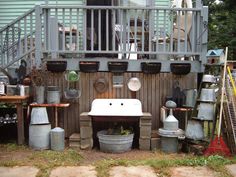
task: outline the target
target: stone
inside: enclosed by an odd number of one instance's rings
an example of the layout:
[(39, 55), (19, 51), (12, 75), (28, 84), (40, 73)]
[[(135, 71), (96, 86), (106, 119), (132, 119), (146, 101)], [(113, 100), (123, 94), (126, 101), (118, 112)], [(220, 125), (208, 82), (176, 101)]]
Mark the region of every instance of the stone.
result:
[(80, 177), (97, 177), (97, 173), (94, 166), (68, 166), (66, 167), (58, 167), (52, 170), (50, 175), (49, 177)]
[(116, 167), (112, 167), (109, 173), (110, 177), (157, 177), (157, 175), (153, 169), (154, 168), (152, 168), (148, 166), (131, 166), (127, 167), (121, 166), (114, 166)]
[(206, 167), (202, 167), (196, 166), (198, 167), (181, 167), (171, 168), (170, 172), (171, 176), (172, 177), (216, 177), (216, 175), (217, 177), (216, 172), (215, 172)]
[(0, 171), (1, 177), (36, 177), (36, 176), (39, 171), (40, 170), (34, 167), (28, 166), (17, 166), (15, 167), (0, 167)]
[(232, 165), (227, 165), (225, 166), (226, 168), (233, 177), (236, 177), (236, 164), (230, 164)]

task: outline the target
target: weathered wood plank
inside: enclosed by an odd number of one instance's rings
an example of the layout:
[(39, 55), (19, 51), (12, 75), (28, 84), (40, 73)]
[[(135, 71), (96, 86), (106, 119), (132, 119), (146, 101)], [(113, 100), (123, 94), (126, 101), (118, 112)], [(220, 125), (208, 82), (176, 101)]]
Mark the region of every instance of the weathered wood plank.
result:
[[(128, 89), (127, 84), (128, 80), (132, 77), (137, 77), (140, 79), (142, 86), (140, 90), (136, 94), (136, 98), (140, 100), (142, 103), (143, 112), (149, 112), (153, 115), (152, 122), (152, 129), (158, 129), (160, 126), (160, 108), (164, 105), (166, 96), (172, 96), (173, 85), (175, 81), (179, 81), (179, 85), (181, 90), (189, 88), (196, 88), (197, 80), (196, 81), (197, 75), (193, 73), (191, 73), (185, 76), (176, 76), (169, 73), (152, 74), (134, 73), (124, 73), (124, 84), (122, 88), (114, 88), (113, 86), (112, 79), (113, 73), (107, 72), (100, 72), (96, 73), (80, 73), (80, 80), (72, 85), (70, 86), (75, 88), (80, 89), (82, 94), (80, 98), (76, 100), (66, 100), (62, 94), (62, 102), (70, 102), (70, 108), (62, 109), (60, 117), (63, 129), (64, 127), (66, 137), (69, 137), (72, 133), (79, 132), (79, 115), (83, 112), (87, 112), (91, 109), (91, 105), (92, 101), (96, 98), (131, 98), (131, 91)], [(53, 74), (48, 80), (48, 85), (54, 85), (59, 86), (62, 93), (66, 90), (68, 86), (63, 74)], [(100, 77), (104, 77), (108, 82), (108, 90), (103, 93), (99, 93), (95, 90), (94, 86), (94, 82)]]

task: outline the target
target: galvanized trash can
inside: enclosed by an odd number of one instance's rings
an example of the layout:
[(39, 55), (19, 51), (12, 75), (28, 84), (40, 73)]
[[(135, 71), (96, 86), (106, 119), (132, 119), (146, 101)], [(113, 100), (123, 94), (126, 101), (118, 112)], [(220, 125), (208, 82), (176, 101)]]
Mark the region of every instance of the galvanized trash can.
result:
[(61, 127), (57, 127), (53, 129), (50, 132), (51, 148), (52, 150), (59, 151), (63, 151), (65, 146), (64, 139), (65, 135), (64, 137), (64, 129), (60, 128)]
[(29, 146), (34, 149), (36, 150), (40, 150), (49, 149), (50, 147), (50, 136), (51, 124), (37, 124), (33, 125), (29, 125)]

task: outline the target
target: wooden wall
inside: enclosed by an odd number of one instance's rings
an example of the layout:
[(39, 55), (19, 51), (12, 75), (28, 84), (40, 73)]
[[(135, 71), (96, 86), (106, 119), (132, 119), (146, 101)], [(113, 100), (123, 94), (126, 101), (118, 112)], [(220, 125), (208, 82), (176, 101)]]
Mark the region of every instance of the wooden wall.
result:
[[(164, 105), (166, 96), (171, 96), (172, 94), (173, 85), (175, 81), (179, 81), (180, 87), (181, 89), (196, 88), (197, 82), (197, 74), (191, 73), (187, 75), (179, 76), (174, 75), (170, 73), (151, 74), (135, 73), (124, 73), (124, 86), (121, 88), (113, 88), (112, 81), (112, 73), (108, 72), (88, 73), (84, 73), (80, 72), (80, 80), (76, 83), (70, 85), (70, 87), (77, 88), (81, 90), (81, 96), (78, 100), (70, 101), (66, 100), (62, 93), (62, 102), (70, 102), (70, 107), (59, 110), (59, 126), (63, 127), (65, 130), (66, 137), (69, 137), (72, 133), (79, 132), (79, 117), (80, 113), (84, 112), (88, 112), (90, 110), (92, 101), (96, 98), (132, 98), (131, 92), (127, 86), (127, 81), (132, 77), (137, 77), (141, 80), (142, 86), (140, 90), (136, 94), (136, 98), (142, 102), (142, 106), (143, 112), (149, 112), (153, 115), (152, 124), (152, 129), (158, 129), (160, 126), (160, 108)], [(52, 74), (47, 82), (48, 85), (56, 85), (60, 87), (62, 92), (68, 87), (67, 81), (65, 81), (63, 74)], [(105, 77), (109, 84), (108, 90), (104, 93), (99, 93), (95, 90), (93, 85), (96, 79), (101, 77)]]

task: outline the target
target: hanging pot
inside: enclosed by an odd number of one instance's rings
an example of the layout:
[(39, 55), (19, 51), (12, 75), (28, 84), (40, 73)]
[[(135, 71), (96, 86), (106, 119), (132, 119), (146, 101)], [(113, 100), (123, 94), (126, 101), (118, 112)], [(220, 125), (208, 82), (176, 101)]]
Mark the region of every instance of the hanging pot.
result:
[(201, 90), (200, 101), (202, 101), (205, 102), (203, 101), (210, 102), (215, 102), (216, 97), (215, 94), (215, 89), (208, 89), (204, 88)]
[(185, 132), (185, 136), (190, 139), (198, 140), (202, 140), (204, 137), (203, 127), (201, 123), (201, 122), (193, 120), (189, 120), (187, 124), (187, 127)]
[(199, 108), (198, 114), (196, 119), (205, 120), (209, 120), (207, 121), (212, 120), (214, 119), (214, 114), (215, 116), (214, 111), (215, 113), (214, 108), (214, 104), (208, 103), (200, 103)]

